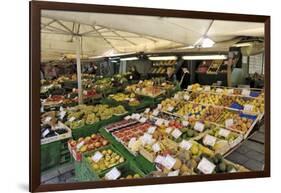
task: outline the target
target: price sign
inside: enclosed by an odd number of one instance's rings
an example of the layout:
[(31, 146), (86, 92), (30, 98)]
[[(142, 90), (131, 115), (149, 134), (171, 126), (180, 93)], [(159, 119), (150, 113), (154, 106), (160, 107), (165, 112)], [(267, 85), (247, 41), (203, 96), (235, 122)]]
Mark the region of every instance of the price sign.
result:
[(170, 106), (166, 109), (170, 112), (173, 111), (174, 107)]
[(179, 170), (174, 170), (176, 171), (169, 172), (168, 175), (169, 176), (178, 176), (179, 174)]
[(150, 126), (152, 127), (149, 127), (147, 132), (151, 134), (153, 134), (155, 132), (156, 128), (155, 126)]
[(190, 96), (186, 94), (185, 94), (183, 98), (184, 98), (184, 100), (188, 101), (190, 98)]
[(169, 134), (170, 132), (171, 134), (172, 129), (173, 128), (170, 127), (166, 128), (165, 132)]
[(250, 90), (246, 89), (243, 89), (241, 94), (244, 96), (250, 96)]
[(133, 78), (132, 74), (129, 78), (130, 79), (132, 80)]
[(211, 88), (210, 86), (205, 86), (204, 91), (208, 92), (212, 89)]
[(52, 117), (49, 116), (45, 118), (45, 122), (48, 122), (52, 120)]
[(164, 120), (162, 119), (157, 119), (155, 123), (155, 125), (161, 126), (163, 124)]
[(115, 180), (121, 176), (121, 172), (115, 167), (112, 169), (107, 173), (106, 172), (105, 179), (110, 180)]
[(69, 120), (69, 122), (73, 122), (76, 118), (75, 117), (71, 117)]
[(142, 140), (144, 143), (145, 144), (151, 144), (153, 142), (152, 135), (147, 133), (144, 133), (143, 137), (142, 135)]
[(60, 111), (59, 115), (61, 120), (62, 119), (63, 119), (66, 114), (66, 111)]
[(123, 119), (128, 120), (132, 118), (132, 117), (128, 115), (129, 116), (127, 116)]
[(202, 173), (207, 174), (211, 174), (214, 170), (216, 166), (214, 164), (204, 157), (203, 157), (201, 161), (199, 163), (197, 169), (201, 171)]
[(244, 107), (244, 111), (251, 112), (254, 110), (254, 106), (249, 104), (245, 104)]
[(203, 144), (206, 145), (213, 147), (215, 145), (217, 138), (213, 136), (207, 134), (207, 136), (206, 134), (204, 138), (203, 139)]
[(205, 125), (202, 123), (197, 121), (195, 124), (194, 129), (200, 132), (202, 132), (204, 129)]
[(77, 143), (76, 149), (78, 150), (84, 145), (84, 141), (81, 141), (78, 145)]
[(192, 143), (188, 141), (184, 140), (182, 140), (181, 144), (180, 142), (180, 147), (186, 150), (188, 150), (192, 147)]
[(227, 138), (229, 136), (230, 132), (229, 130), (221, 128), (222, 129), (220, 129), (218, 134), (223, 137)]
[(146, 108), (144, 112), (145, 113), (149, 113), (150, 112), (150, 108)]
[(227, 128), (231, 128), (234, 122), (233, 119), (226, 119), (225, 122), (225, 127)]
[(164, 120), (164, 124), (165, 126), (169, 126), (169, 121), (168, 120)]
[(132, 114), (132, 118), (138, 120), (139, 120), (141, 116), (139, 115), (141, 114), (135, 113), (137, 114)]
[(154, 162), (159, 164), (163, 164), (162, 163), (165, 158), (164, 156), (159, 155), (155, 158)]
[(216, 89), (216, 93), (222, 93), (224, 91), (222, 90), (224, 89), (218, 88)]
[(234, 89), (228, 89), (227, 92), (229, 94), (233, 94), (234, 93)]
[(158, 116), (159, 112), (159, 110), (154, 110), (152, 114), (154, 116)]
[(142, 123), (146, 122), (147, 119), (144, 117), (143, 117), (138, 121)]
[(174, 165), (176, 163), (176, 159), (173, 158), (173, 157), (169, 155), (168, 154), (162, 162), (162, 165), (168, 169), (171, 169)]
[(181, 136), (182, 132), (178, 129), (174, 129), (172, 133), (171, 134), (175, 139), (179, 138)]
[(98, 151), (90, 158), (96, 163), (100, 161), (100, 159), (102, 159), (103, 155), (103, 154)]
[(182, 125), (186, 127), (187, 126), (189, 125), (189, 122), (187, 121), (182, 121)]
[(136, 142), (136, 138), (134, 137), (132, 138), (131, 138), (128, 144), (128, 147), (133, 147)]
[(160, 105), (159, 103), (157, 106), (157, 109), (161, 109), (162, 107), (161, 103)]
[(152, 148), (155, 153), (159, 152), (161, 149), (158, 143), (154, 143), (156, 144), (153, 144)]
[(50, 130), (49, 132), (49, 129), (46, 129), (42, 134), (43, 138), (44, 137), (48, 134), (49, 134)]

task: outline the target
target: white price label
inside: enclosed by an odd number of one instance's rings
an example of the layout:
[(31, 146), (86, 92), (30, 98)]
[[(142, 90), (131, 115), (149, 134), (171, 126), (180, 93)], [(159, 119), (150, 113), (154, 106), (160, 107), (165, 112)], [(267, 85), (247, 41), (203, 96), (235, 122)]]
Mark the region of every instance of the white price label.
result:
[(210, 86), (205, 86), (204, 91), (208, 92), (212, 89), (211, 88)]
[(186, 94), (185, 94), (183, 98), (184, 98), (184, 100), (188, 101), (190, 98), (190, 96)]
[(102, 159), (103, 158), (103, 154), (98, 151), (96, 152), (95, 153), (91, 158), (95, 163), (99, 162), (101, 158)]
[(227, 128), (231, 128), (231, 127), (234, 123), (233, 119), (226, 119), (225, 122), (225, 127)]
[(149, 113), (150, 112), (150, 108), (146, 108), (144, 112), (145, 113)]
[(204, 124), (200, 122), (196, 122), (194, 128), (196, 130), (200, 132), (202, 132), (204, 129), (205, 125)]
[(170, 112), (173, 111), (174, 107), (172, 106), (170, 106), (166, 109)]
[(141, 80), (137, 83), (140, 84), (144, 82)]
[(161, 103), (160, 105), (159, 103), (157, 106), (157, 109), (161, 109), (162, 107)]
[(153, 141), (152, 136), (151, 134), (145, 133), (144, 134), (142, 137), (142, 142), (145, 144), (152, 144)]
[(63, 111), (65, 109), (61, 106), (60, 105), (59, 111)]
[(250, 96), (250, 90), (246, 89), (243, 89), (241, 94), (244, 96)]
[(139, 115), (141, 114), (135, 113), (137, 114), (132, 114), (132, 118), (138, 120), (139, 120), (141, 116)]
[(155, 132), (156, 128), (155, 126), (150, 126), (152, 127), (149, 127), (147, 132), (151, 134), (153, 134)]
[(154, 110), (152, 114), (154, 116), (158, 116), (159, 112), (158, 110)]
[(203, 157), (201, 161), (199, 163), (197, 168), (203, 173), (206, 174), (211, 174), (214, 170), (216, 166), (214, 164), (204, 157)]
[(155, 125), (161, 126), (163, 124), (164, 120), (162, 119), (157, 119), (155, 123)]
[(78, 150), (84, 145), (84, 141), (81, 141), (78, 145), (77, 143), (76, 149)]
[(134, 137), (132, 138), (131, 138), (128, 144), (129, 149), (130, 148), (133, 147), (136, 142), (136, 138)]
[(162, 164), (165, 168), (170, 169), (173, 167), (176, 162), (176, 158), (175, 160), (172, 156), (169, 155), (168, 154), (162, 162)]
[(220, 129), (218, 134), (223, 137), (227, 138), (229, 136), (230, 132), (229, 130), (221, 128), (222, 129)]
[(158, 143), (156, 143), (152, 145), (152, 148), (155, 153), (159, 152), (161, 149)]
[(60, 119), (63, 119), (66, 114), (66, 111), (62, 111), (59, 113)]
[(249, 104), (245, 104), (244, 107), (244, 111), (251, 112), (254, 110), (254, 106)]
[(109, 172), (105, 174), (105, 178), (108, 180), (115, 180), (121, 176), (121, 172), (115, 167), (114, 168), (109, 171)]
[(69, 120), (69, 122), (73, 122), (76, 118), (75, 117), (71, 117)]
[(154, 161), (155, 163), (162, 164), (163, 160), (164, 162), (165, 157), (160, 155), (158, 155), (155, 159)]
[(131, 119), (131, 116), (128, 116), (124, 117), (125, 120), (127, 120)]
[(172, 129), (173, 128), (170, 127), (166, 128), (165, 132), (169, 134), (170, 132), (171, 134)]
[(224, 91), (222, 90), (224, 89), (218, 88), (216, 89), (216, 93), (222, 93)]
[(52, 120), (52, 117), (49, 116), (45, 118), (45, 122), (48, 122)]
[(181, 144), (180, 142), (180, 147), (186, 150), (188, 150), (192, 147), (192, 143), (188, 141), (184, 140), (182, 140)]
[(144, 117), (143, 117), (138, 121), (142, 123), (146, 122), (147, 119)]
[(182, 121), (182, 125), (186, 127), (187, 126), (189, 125), (189, 122), (187, 121)]
[(215, 144), (217, 139), (215, 139), (217, 138), (213, 136), (207, 134), (207, 136), (206, 134), (204, 138), (203, 139), (203, 144), (206, 145), (213, 147)]
[(49, 132), (49, 129), (46, 129), (42, 134), (43, 138), (44, 137), (48, 134), (49, 134), (50, 130)]
[(178, 176), (179, 174), (179, 170), (174, 170), (176, 171), (169, 172), (168, 175), (169, 176)]
[(229, 94), (233, 94), (234, 93), (234, 89), (228, 89), (227, 92)]
[(172, 133), (171, 134), (175, 139), (179, 138), (181, 136), (182, 132), (178, 129), (174, 129)]
[(164, 120), (164, 124), (165, 126), (169, 126), (169, 122), (170, 123), (168, 120)]

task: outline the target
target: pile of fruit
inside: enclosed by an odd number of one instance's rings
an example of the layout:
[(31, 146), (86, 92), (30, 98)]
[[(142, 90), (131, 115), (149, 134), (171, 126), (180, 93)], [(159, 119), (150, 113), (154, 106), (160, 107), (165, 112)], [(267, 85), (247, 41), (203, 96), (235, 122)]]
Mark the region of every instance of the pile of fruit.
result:
[(179, 100), (172, 98), (168, 98), (164, 100), (161, 102), (161, 107), (162, 111), (171, 112), (175, 109), (175, 108), (180, 102)]
[(94, 150), (103, 146), (105, 146), (109, 144), (108, 140), (107, 140), (102, 136), (98, 134), (93, 134), (90, 136), (88, 136), (84, 138), (82, 137), (77, 140), (75, 140), (71, 139), (68, 143), (72, 149), (76, 151), (78, 153), (85, 153), (85, 152)]
[(180, 116), (185, 116), (187, 115), (192, 118), (196, 119), (200, 119), (200, 118), (204, 112), (206, 108), (205, 107), (205, 106), (197, 104), (191, 103), (186, 103), (181, 107), (179, 107), (178, 111), (175, 113)]
[(222, 112), (223, 112), (223, 108), (211, 106), (207, 107), (207, 108), (201, 118), (203, 120), (212, 122), (216, 122), (216, 121), (219, 117)]
[(99, 122), (99, 121), (111, 118), (113, 115), (117, 115), (126, 113), (126, 111), (123, 106), (120, 105), (116, 107), (110, 107), (107, 105), (99, 105), (91, 106), (83, 105), (79, 105), (72, 108), (66, 110), (66, 120), (68, 120), (64, 123), (69, 126), (72, 129), (78, 128), (83, 126), (87, 124), (93, 124)]
[(135, 94), (134, 93), (128, 94), (121, 93), (117, 93), (115, 94), (109, 95), (109, 98), (111, 98), (116, 101), (119, 102), (125, 102), (129, 104), (131, 106), (136, 106), (140, 105), (140, 101), (137, 99)]
[[(225, 126), (229, 129), (230, 129), (244, 133), (248, 131), (248, 130), (252, 125), (254, 121), (254, 120), (249, 118), (243, 117), (241, 117), (241, 115), (239, 113), (231, 111), (223, 111), (219, 118), (218, 117), (217, 123), (223, 126)], [(231, 125), (225, 125), (226, 120), (233, 120)]]
[(91, 166), (91, 167), (95, 172), (99, 173), (104, 171), (108, 169), (118, 165), (124, 162), (125, 160), (125, 158), (121, 155), (110, 148), (106, 148), (104, 149), (99, 151), (99, 154), (100, 152), (102, 156), (97, 162), (93, 160), (93, 156), (94, 156), (96, 152), (86, 156), (86, 159)]
[(200, 93), (198, 97), (193, 100), (192, 102), (199, 104), (212, 105), (217, 105), (219, 103), (221, 96), (222, 95), (207, 93)]

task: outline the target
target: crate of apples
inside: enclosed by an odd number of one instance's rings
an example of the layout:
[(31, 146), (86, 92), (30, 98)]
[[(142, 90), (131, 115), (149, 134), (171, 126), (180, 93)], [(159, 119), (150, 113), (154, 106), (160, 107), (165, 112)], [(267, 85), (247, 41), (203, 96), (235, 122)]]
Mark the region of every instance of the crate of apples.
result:
[(93, 134), (90, 136), (88, 136), (84, 138), (82, 137), (77, 140), (74, 140), (72, 139), (68, 141), (68, 146), (69, 150), (73, 156), (76, 161), (81, 161), (82, 159), (82, 155), (83, 153), (91, 151), (104, 146), (108, 145), (110, 143), (104, 137), (99, 134)]

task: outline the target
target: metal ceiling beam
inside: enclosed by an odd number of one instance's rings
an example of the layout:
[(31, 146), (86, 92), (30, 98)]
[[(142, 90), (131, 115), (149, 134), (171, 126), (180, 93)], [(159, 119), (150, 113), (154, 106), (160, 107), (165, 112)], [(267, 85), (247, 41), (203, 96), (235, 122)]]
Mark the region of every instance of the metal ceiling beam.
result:
[(70, 33), (74, 35), (75, 35), (71, 29), (70, 29), (61, 22), (58, 20), (55, 21)]

